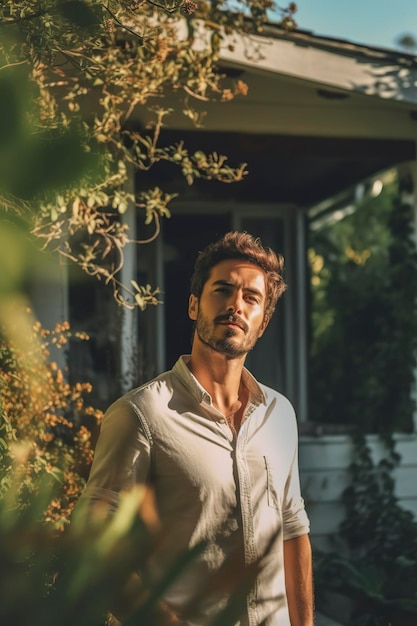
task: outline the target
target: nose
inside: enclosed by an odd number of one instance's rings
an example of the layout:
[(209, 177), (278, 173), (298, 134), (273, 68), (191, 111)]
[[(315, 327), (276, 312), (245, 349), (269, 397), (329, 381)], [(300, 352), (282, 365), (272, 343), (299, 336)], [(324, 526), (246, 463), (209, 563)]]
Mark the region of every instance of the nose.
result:
[(242, 307), (243, 299), (242, 294), (238, 291), (236, 291), (231, 294), (227, 304), (227, 311), (238, 315), (242, 313)]

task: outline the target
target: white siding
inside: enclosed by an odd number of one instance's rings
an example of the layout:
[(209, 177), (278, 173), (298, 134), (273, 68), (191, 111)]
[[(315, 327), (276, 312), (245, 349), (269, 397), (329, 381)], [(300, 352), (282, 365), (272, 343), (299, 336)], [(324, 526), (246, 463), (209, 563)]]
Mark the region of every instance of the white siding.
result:
[[(324, 435), (319, 437), (307, 436), (300, 436), (300, 475), (303, 492), (311, 523), (311, 536), (313, 544), (321, 548), (327, 547), (332, 536), (337, 534), (339, 526), (344, 516), (344, 510), (341, 498), (344, 490), (349, 484), (348, 468), (352, 459), (353, 449), (351, 439), (346, 435)], [(412, 511), (417, 519), (417, 435), (396, 435), (396, 448), (401, 457), (400, 465), (395, 471), (396, 493), (402, 506)], [(369, 436), (368, 440), (375, 463), (384, 458), (384, 448), (377, 436)]]

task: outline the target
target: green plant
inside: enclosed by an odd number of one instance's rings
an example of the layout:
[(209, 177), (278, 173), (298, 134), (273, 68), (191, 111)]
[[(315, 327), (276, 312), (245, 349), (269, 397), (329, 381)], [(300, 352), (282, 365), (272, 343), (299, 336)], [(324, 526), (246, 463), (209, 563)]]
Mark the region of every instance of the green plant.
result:
[[(57, 497), (57, 484), (38, 476), (34, 480), (36, 487), (28, 496), (25, 507), (19, 505), (18, 483), (28, 468), (27, 459), (16, 459), (10, 472), (11, 481), (0, 502), (0, 623), (12, 626), (54, 626), (58, 623), (62, 626), (101, 626), (118, 623), (109, 610), (121, 605), (124, 609), (123, 626), (169, 626), (172, 616), (161, 601), (162, 595), (172, 582), (186, 570), (188, 564), (198, 556), (204, 545), (198, 545), (187, 551), (164, 573), (158, 584), (149, 584), (144, 577), (135, 588), (134, 597), (128, 590), (132, 572), (144, 569), (148, 560), (157, 549), (160, 531), (154, 511), (152, 494), (142, 485), (122, 495), (117, 510), (112, 516), (108, 515), (105, 503), (98, 503), (90, 510), (80, 507), (74, 509), (71, 524), (59, 533), (53, 523), (44, 521), (44, 512), (50, 501)], [(212, 626), (227, 626), (237, 622), (237, 608), (251, 585), (258, 564), (254, 565), (232, 577), (240, 579), (240, 585), (233, 592), (229, 602), (212, 621)], [(210, 587), (227, 585), (229, 571), (215, 574), (205, 582), (206, 586), (192, 601), (199, 602)]]
[(151, 542), (150, 533), (137, 514), (143, 499), (143, 493), (135, 492), (123, 501), (118, 512), (110, 522), (102, 515), (96, 515), (87, 525), (81, 515), (75, 515), (72, 524), (63, 532), (57, 532), (52, 524), (41, 520), (50, 501), (57, 497), (56, 484), (35, 477), (36, 488), (27, 499), (25, 508), (21, 508), (15, 486), (27, 467), (27, 463), (16, 462), (12, 474), (12, 483), (0, 502), (0, 621), (11, 626), (27, 626), (34, 624), (49, 626), (59, 623), (64, 626), (76, 623), (87, 626), (97, 626), (104, 623), (109, 606), (120, 594), (130, 572), (150, 548)]
[[(276, 7), (271, 0), (239, 0), (230, 7), (227, 1), (155, 0), (47, 0), (42, 2), (5, 0), (0, 7), (0, 207), (20, 214), (27, 220), (34, 236), (47, 248), (56, 252), (110, 286), (119, 305), (142, 308), (158, 302), (158, 288), (121, 282), (120, 274), (126, 245), (150, 242), (159, 234), (161, 220), (170, 216), (170, 204), (176, 195), (157, 188), (148, 173), (162, 163), (167, 164), (191, 185), (198, 178), (229, 183), (240, 181), (246, 174), (246, 164), (229, 165), (225, 155), (188, 149), (183, 140), (167, 146), (163, 132), (173, 114), (183, 115), (191, 126), (202, 127), (205, 103), (215, 100), (226, 103), (248, 91), (243, 81), (229, 80), (218, 66), (220, 46), (224, 38), (235, 32), (257, 33), (266, 19), (268, 10)], [(133, 240), (122, 216), (129, 207), (144, 213), (143, 237)], [(281, 10), (283, 28), (294, 28), (295, 2)], [(127, 187), (136, 172), (140, 175), (137, 192)]]
[(310, 257), (312, 292), (312, 323), (310, 361), (310, 411), (312, 420), (324, 423), (348, 425), (367, 433), (411, 432), (414, 428), (413, 422), (415, 407), (413, 393), (417, 343), (417, 260), (413, 230), (413, 207), (408, 200), (411, 189), (409, 180), (400, 180), (396, 173), (392, 173), (380, 196), (367, 198), (356, 206), (341, 219), (312, 223)]
[(91, 439), (91, 431), (97, 428), (103, 412), (87, 404), (86, 397), (91, 391), (91, 385), (85, 382), (69, 384), (63, 370), (51, 357), (51, 351), (64, 349), (70, 339), (81, 341), (89, 339), (84, 333), (77, 333), (73, 336), (67, 322), (57, 324), (53, 330), (44, 329), (33, 317), (30, 310), (21, 307), (22, 303), (13, 299), (8, 302), (1, 300), (0, 307), (0, 492), (2, 497), (10, 490), (13, 480), (12, 469), (18, 460), (18, 467), (25, 467), (14, 487), (15, 506), (25, 508), (31, 496), (46, 479), (60, 486), (54, 493), (54, 498), (44, 504), (43, 518), (58, 528), (64, 527), (85, 483), (85, 478), (92, 460), (93, 449)]
[(415, 593), (415, 561), (399, 557), (392, 562), (388, 571), (374, 564), (370, 564), (366, 558), (358, 559), (351, 559), (342, 557), (335, 553), (316, 554), (315, 573), (316, 587), (339, 593), (352, 601), (352, 606), (348, 622), (349, 626), (414, 626), (417, 613), (417, 599)]
[[(394, 473), (401, 460), (396, 450), (394, 433), (414, 431), (415, 402), (412, 394), (416, 362), (417, 312), (416, 302), (417, 262), (413, 232), (413, 209), (410, 203), (411, 181), (394, 176), (380, 197), (365, 199), (350, 216), (313, 230), (310, 253), (314, 299), (312, 358), (312, 405), (315, 419), (327, 422), (338, 422), (352, 426), (353, 459), (349, 469), (349, 485), (343, 495), (345, 514), (335, 548), (327, 553), (316, 553), (315, 564), (319, 606), (322, 593), (330, 590), (349, 598), (353, 607), (349, 623), (353, 626), (407, 626), (415, 623), (417, 612), (417, 525), (412, 513), (402, 508), (396, 495)], [(374, 462), (366, 433), (378, 433), (383, 454), (380, 462)]]
[(386, 437), (385, 457), (378, 463), (374, 462), (365, 437), (358, 435), (354, 438), (354, 459), (350, 468), (350, 484), (344, 493), (345, 517), (340, 528), (340, 547), (328, 553), (316, 554), (316, 584), (320, 590), (332, 590), (349, 598), (352, 602), (352, 612), (350, 624), (354, 626), (407, 626), (415, 623), (417, 612), (417, 524), (412, 513), (402, 508), (395, 493), (395, 484), (393, 473), (400, 460), (392, 437)]

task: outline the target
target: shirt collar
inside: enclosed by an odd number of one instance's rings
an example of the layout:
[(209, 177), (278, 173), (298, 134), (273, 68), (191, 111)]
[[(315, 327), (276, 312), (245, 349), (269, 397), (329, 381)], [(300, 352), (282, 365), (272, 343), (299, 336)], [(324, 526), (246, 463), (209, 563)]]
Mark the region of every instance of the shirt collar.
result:
[[(211, 405), (212, 401), (211, 395), (207, 392), (188, 368), (188, 364), (190, 360), (190, 355), (181, 355), (175, 364), (172, 371), (177, 377), (187, 388), (193, 396), (197, 398), (200, 403), (205, 402)], [(245, 368), (243, 368), (242, 375), (243, 382), (249, 391), (249, 401), (259, 405), (266, 402), (265, 394), (261, 386), (252, 374)]]

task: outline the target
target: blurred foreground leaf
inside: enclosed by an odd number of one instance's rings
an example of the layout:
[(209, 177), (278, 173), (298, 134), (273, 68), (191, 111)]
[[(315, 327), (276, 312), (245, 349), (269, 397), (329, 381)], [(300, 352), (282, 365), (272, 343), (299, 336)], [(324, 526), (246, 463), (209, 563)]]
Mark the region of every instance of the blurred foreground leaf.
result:
[(88, 171), (93, 171), (98, 161), (97, 154), (87, 149), (86, 139), (81, 128), (73, 124), (71, 129), (53, 127), (48, 129), (42, 128), (37, 117), (40, 113), (36, 109), (36, 104), (41, 95), (39, 88), (34, 82), (26, 65), (7, 66), (6, 58), (0, 55), (0, 93), (0, 194), (10, 194), (22, 200), (29, 200), (40, 194), (65, 187), (77, 181)]
[(99, 21), (94, 8), (81, 0), (62, 0), (58, 4), (57, 8), (59, 13), (75, 25), (82, 28), (86, 28), (97, 25)]

